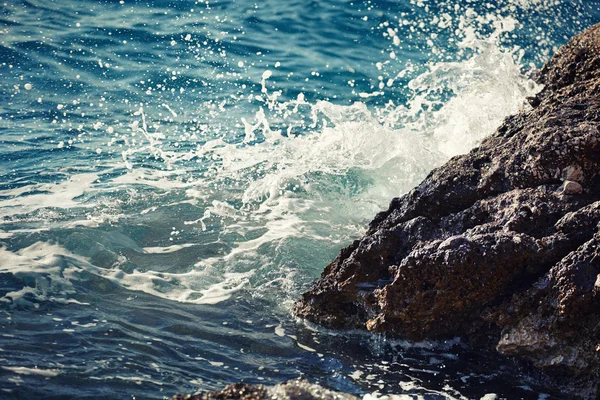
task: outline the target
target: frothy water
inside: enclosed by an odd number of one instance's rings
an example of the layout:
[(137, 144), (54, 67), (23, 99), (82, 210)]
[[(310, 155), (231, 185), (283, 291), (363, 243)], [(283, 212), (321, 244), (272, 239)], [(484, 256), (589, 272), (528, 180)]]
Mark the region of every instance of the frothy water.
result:
[(408, 344), (351, 332), (336, 333), (305, 325), (290, 315), (291, 305), (342, 247), (361, 235), (370, 219), (393, 198), (409, 191), (433, 169), (453, 156), (467, 152), (495, 130), (505, 117), (527, 107), (525, 99), (542, 89), (530, 79), (531, 73), (571, 36), (600, 19), (598, 2), (506, 1), (496, 3), (452, 1), (370, 2), (171, 2), (158, 0), (145, 4), (134, 2), (10, 2), (0, 7), (0, 133), (3, 144), (0, 156), (0, 311), (4, 316), (0, 346), (0, 389), (10, 398), (23, 398), (50, 390), (62, 397), (159, 397), (214, 388), (235, 381), (273, 383), (300, 376), (369, 398), (442, 398), (543, 397), (533, 383), (514, 382), (486, 360), (473, 362), (474, 356), (458, 342)]

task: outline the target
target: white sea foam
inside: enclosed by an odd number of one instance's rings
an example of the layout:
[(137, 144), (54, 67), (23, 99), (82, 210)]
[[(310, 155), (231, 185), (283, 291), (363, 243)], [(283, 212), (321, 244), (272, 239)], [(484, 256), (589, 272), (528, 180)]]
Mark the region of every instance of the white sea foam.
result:
[(7, 272), (24, 281), (33, 283), (33, 286), (25, 286), (19, 290), (6, 293), (0, 300), (18, 306), (29, 306), (32, 300), (87, 305), (70, 298), (76, 293), (75, 282), (79, 282), (81, 273), (86, 272), (104, 278), (130, 290), (139, 291), (176, 301), (188, 302), (198, 304), (215, 304), (229, 298), (234, 293), (244, 287), (253, 272), (215, 274), (208, 270), (180, 273), (140, 272), (135, 270), (129, 274), (118, 268), (114, 269), (101, 268), (92, 264), (88, 258), (77, 255), (59, 245), (42, 242), (37, 242), (16, 252), (12, 252), (0, 246), (0, 257), (3, 261), (0, 272)]
[[(45, 208), (61, 208), (66, 209), (74, 207), (90, 207), (75, 200), (84, 194), (98, 178), (97, 174), (90, 173), (88, 174), (78, 174), (71, 177), (63, 182), (51, 184), (39, 184), (27, 185), (16, 189), (0, 190), (0, 196), (8, 197), (8, 199), (0, 200), (0, 217), (7, 217), (26, 213)], [(27, 194), (31, 192), (36, 192), (36, 194)]]
[(11, 252), (4, 247), (0, 247), (0, 257), (3, 261), (0, 267), (0, 272), (8, 272), (21, 279), (35, 282), (35, 287), (25, 286), (20, 290), (7, 293), (2, 297), (0, 301), (11, 302), (16, 305), (27, 305), (31, 302), (26, 299), (27, 294), (41, 301), (52, 295), (63, 295), (67, 296), (76, 292), (68, 278), (74, 270), (73, 266), (87, 262), (80, 257), (65, 251), (61, 246), (44, 243), (36, 243), (28, 247), (21, 249), (16, 252)]
[(177, 252), (183, 249), (196, 246), (198, 245), (189, 243), (187, 244), (175, 245), (164, 247), (145, 247), (144, 249), (147, 253), (156, 254), (164, 254)]
[(3, 366), (2, 369), (21, 375), (35, 375), (45, 377), (55, 377), (60, 374), (60, 370), (56, 369), (42, 369), (38, 368), (18, 367), (13, 367)]

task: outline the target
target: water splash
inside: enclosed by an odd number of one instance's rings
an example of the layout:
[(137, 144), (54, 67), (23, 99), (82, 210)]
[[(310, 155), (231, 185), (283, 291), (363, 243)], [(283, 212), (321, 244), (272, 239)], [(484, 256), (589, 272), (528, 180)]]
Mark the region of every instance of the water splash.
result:
[[(136, 111), (130, 127), (132, 136), (141, 136), (141, 142), (131, 143), (122, 153), (122, 168), (113, 168), (102, 174), (73, 174), (63, 184), (47, 186), (45, 191), (32, 197), (27, 193), (41, 189), (36, 185), (3, 192), (13, 198), (0, 201), (5, 217), (29, 214), (39, 209), (96, 209), (102, 204), (93, 198), (110, 191), (131, 191), (140, 185), (167, 193), (178, 192), (178, 201), (162, 203), (141, 212), (146, 215), (159, 214), (159, 209), (188, 203), (203, 210), (201, 217), (183, 221), (186, 229), (198, 227), (202, 233), (218, 231), (219, 240), (227, 241), (226, 254), (201, 258), (193, 263), (193, 270), (184, 272), (122, 271), (118, 263), (110, 266), (110, 273), (88, 263), (80, 267), (125, 287), (178, 301), (212, 303), (225, 299), (241, 288), (253, 287), (255, 294), (278, 298), (293, 299), (313, 272), (293, 260), (292, 254), (302, 253), (296, 246), (328, 247), (330, 256), (336, 246), (360, 234), (366, 221), (394, 197), (406, 192), (431, 170), (452, 156), (467, 151), (495, 129), (504, 117), (519, 110), (525, 97), (535, 94), (539, 87), (520, 72), (520, 55), (502, 50), (493, 37), (486, 40), (472, 39), (462, 45), (471, 47), (474, 53), (463, 61), (431, 63), (426, 71), (408, 83), (412, 96), (406, 104), (396, 105), (391, 101), (383, 107), (373, 109), (361, 101), (345, 107), (325, 100), (308, 103), (301, 94), (292, 101), (281, 101), (279, 92), (270, 92), (265, 82), (271, 75), (266, 73), (261, 77), (263, 89), (254, 116), (241, 118), (243, 135), (226, 135), (181, 150), (174, 147), (168, 130), (160, 127), (153, 130), (143, 108)], [(154, 247), (148, 254), (167, 253), (175, 255), (184, 249), (193, 249), (193, 243), (177, 243), (175, 247)], [(82, 222), (72, 221), (62, 227), (95, 226), (108, 220), (89, 214)], [(165, 164), (165, 172), (139, 166), (149, 157)], [(133, 216), (111, 211), (112, 223)], [(280, 253), (289, 255), (279, 260)], [(197, 138), (189, 138), (192, 146)], [(235, 239), (222, 239), (234, 235)]]
[[(0, 211), (5, 221), (22, 224), (20, 230), (5, 228), (0, 234), (7, 239), (26, 231), (93, 229), (119, 224), (129, 226), (141, 217), (145, 223), (163, 226), (150, 241), (129, 246), (128, 261), (107, 266), (120, 272), (116, 284), (178, 301), (191, 302), (223, 300), (241, 288), (249, 289), (257, 296), (292, 300), (344, 243), (360, 235), (369, 219), (393, 198), (409, 191), (433, 168), (455, 155), (467, 152), (495, 130), (506, 116), (525, 108), (524, 99), (541, 89), (524, 73), (532, 66), (531, 47), (516, 44), (516, 37), (523, 36), (522, 14), (534, 9), (543, 14), (556, 2), (512, 0), (493, 4), (412, 1), (408, 7), (421, 18), (411, 18), (404, 12), (370, 23), (379, 40), (381, 58), (356, 68), (347, 66), (350, 76), (360, 74), (368, 78), (347, 80), (347, 101), (289, 89), (296, 78), (278, 61), (261, 66), (255, 61), (244, 60), (229, 47), (241, 40), (244, 32), (215, 34), (209, 27), (177, 37), (163, 37), (169, 52), (187, 51), (197, 62), (214, 62), (217, 67), (201, 78), (208, 91), (206, 98), (194, 87), (200, 80), (190, 78), (189, 70), (207, 71), (194, 64), (165, 66), (165, 79), (147, 78), (135, 82), (133, 93), (119, 105), (131, 109), (129, 120), (96, 119), (73, 128), (79, 138), (60, 141), (57, 147), (64, 151), (81, 144), (97, 155), (94, 173), (60, 170), (60, 183), (26, 185), (0, 192)], [(176, 258), (185, 255), (186, 264), (164, 272), (136, 264), (167, 253)], [(61, 101), (57, 124), (73, 124), (83, 100)], [(546, 34), (540, 32), (543, 51), (535, 56), (545, 58), (552, 48)], [(326, 82), (326, 70), (312, 69), (310, 79)], [(221, 16), (211, 20), (214, 28), (228, 25)], [(116, 65), (115, 59), (99, 63), (103, 71)], [(178, 222), (158, 223), (167, 214)], [(413, 51), (421, 52), (418, 59), (405, 56)], [(216, 252), (202, 250), (204, 245), (218, 248)], [(216, 95), (218, 89), (228, 88), (223, 95)], [(57, 238), (61, 244), (69, 231)], [(143, 93), (149, 100), (138, 101)]]

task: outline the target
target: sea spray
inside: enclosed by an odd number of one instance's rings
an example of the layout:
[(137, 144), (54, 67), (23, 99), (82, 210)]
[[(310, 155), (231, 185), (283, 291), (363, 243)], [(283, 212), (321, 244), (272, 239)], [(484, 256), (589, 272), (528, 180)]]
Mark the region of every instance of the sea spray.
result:
[[(172, 192), (180, 200), (163, 204), (159, 208), (188, 203), (203, 208), (202, 216), (185, 220), (183, 229), (199, 228), (203, 232), (219, 230), (218, 237), (236, 236), (222, 256), (201, 257), (192, 264), (197, 271), (175, 272), (125, 272), (112, 279), (124, 287), (179, 301), (215, 303), (242, 288), (251, 288), (256, 295), (293, 300), (315, 273), (292, 259), (278, 257), (279, 253), (297, 254), (299, 245), (317, 248), (325, 243), (330, 257), (334, 248), (360, 234), (366, 221), (392, 198), (408, 191), (432, 169), (454, 155), (466, 152), (494, 130), (504, 117), (524, 107), (524, 99), (536, 93), (540, 88), (522, 72), (523, 49), (503, 49), (499, 39), (516, 28), (517, 21), (511, 18), (486, 16), (496, 29), (483, 38), (475, 29), (481, 22), (473, 10), (467, 9), (455, 35), (462, 38), (456, 47), (465, 53), (454, 61), (432, 61), (406, 84), (406, 101), (397, 105), (392, 99), (382, 105), (374, 105), (358, 100), (348, 106), (327, 100), (307, 101), (303, 92), (287, 101), (271, 80), (277, 71), (266, 69), (261, 73), (259, 94), (233, 97), (233, 101), (246, 103), (255, 113), (240, 117), (233, 130), (221, 134), (195, 122), (196, 118), (173, 125), (180, 117), (168, 103), (160, 104), (169, 117), (158, 122), (142, 105), (132, 113), (132, 122), (116, 128), (92, 127), (107, 134), (109, 150), (117, 145), (121, 148), (121, 167), (110, 167), (102, 174), (70, 175), (68, 190), (50, 186), (45, 194), (13, 198), (0, 202), (3, 212), (14, 216), (43, 207), (54, 207), (66, 209), (98, 208), (99, 203), (73, 200), (104, 196), (105, 191), (135, 191), (138, 185)], [(132, 217), (111, 209), (104, 218), (90, 214), (81, 222), (69, 221), (68, 226), (85, 226)], [(419, 35), (438, 29), (457, 28), (451, 21), (435, 24), (435, 18)], [(226, 101), (210, 111), (214, 118), (229, 112)], [(147, 160), (156, 160), (167, 172), (145, 167)], [(410, 64), (396, 76), (408, 76), (415, 71)], [(396, 38), (398, 34), (387, 24), (387, 37)], [(114, 135), (124, 129), (130, 133), (118, 139)], [(192, 244), (183, 242), (173, 253)], [(444, 59), (441, 48), (437, 57)]]

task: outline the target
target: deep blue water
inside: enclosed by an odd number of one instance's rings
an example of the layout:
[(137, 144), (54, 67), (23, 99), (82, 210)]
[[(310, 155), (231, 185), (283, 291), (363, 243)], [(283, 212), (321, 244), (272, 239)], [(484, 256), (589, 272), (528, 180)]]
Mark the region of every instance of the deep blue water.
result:
[(0, 399), (51, 398), (157, 398), (212, 389), (237, 381), (272, 384), (301, 376), (359, 396), (404, 395), (429, 399), (554, 398), (552, 394), (518, 371), (492, 358), (473, 354), (457, 341), (411, 344), (356, 332), (331, 332), (297, 321), (290, 307), (340, 249), (362, 233), (370, 219), (394, 197), (406, 192), (448, 157), (468, 151), (499, 125), (503, 118), (523, 107), (523, 99), (541, 89), (526, 77), (571, 36), (600, 21), (600, 1), (529, 0), (477, 1), (169, 1), (7, 0), (0, 3)]

